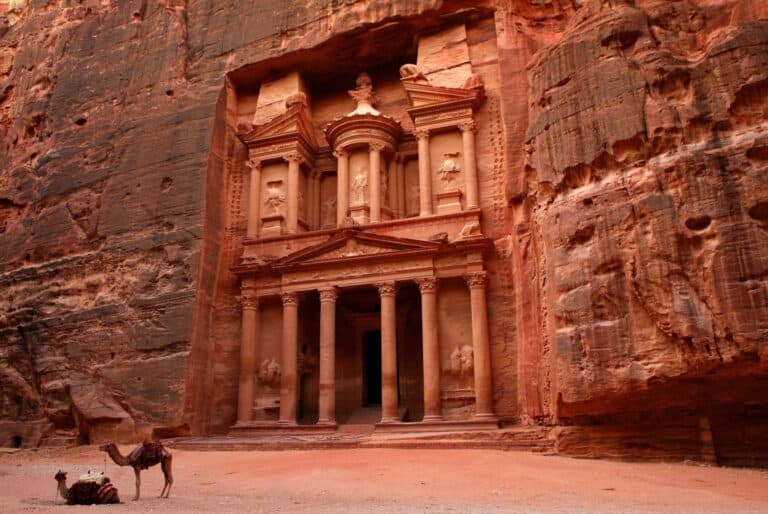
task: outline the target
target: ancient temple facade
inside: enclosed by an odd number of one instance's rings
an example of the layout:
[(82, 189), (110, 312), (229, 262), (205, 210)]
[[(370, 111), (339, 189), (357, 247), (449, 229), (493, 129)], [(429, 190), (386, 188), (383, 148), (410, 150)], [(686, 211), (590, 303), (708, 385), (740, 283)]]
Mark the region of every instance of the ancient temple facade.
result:
[[(247, 170), (241, 196), (246, 225), (239, 256), (231, 271), (240, 283), (241, 325), (237, 418), (230, 431), (240, 434), (275, 429), (333, 429), (341, 424), (372, 424), (377, 430), (486, 429), (498, 426), (493, 390), (494, 372), (488, 311), (488, 260), (493, 258), (494, 242), (484, 235), (481, 184), (489, 167), (478, 166), (477, 149), (478, 113), (486, 101), (485, 82), (469, 62), (465, 26), (459, 25), (421, 42), (416, 64), (394, 63), (370, 74), (361, 68), (352, 82), (313, 87), (298, 68), (261, 82), (246, 120), (238, 125)], [(429, 46), (447, 35), (457, 40), (458, 62), (441, 63), (441, 72), (456, 64), (459, 72), (430, 74)]]

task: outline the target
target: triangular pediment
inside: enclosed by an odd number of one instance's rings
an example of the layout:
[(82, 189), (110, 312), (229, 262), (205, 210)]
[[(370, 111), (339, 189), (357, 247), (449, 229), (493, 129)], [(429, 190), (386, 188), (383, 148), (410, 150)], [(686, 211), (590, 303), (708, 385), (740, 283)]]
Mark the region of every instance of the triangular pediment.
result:
[(252, 146), (278, 139), (294, 138), (302, 140), (315, 150), (318, 147), (314, 129), (310, 120), (307, 107), (301, 104), (297, 104), (292, 106), (284, 113), (274, 118), (266, 123), (255, 127), (248, 133), (241, 136), (242, 141), (247, 145)]
[(411, 107), (419, 107), (437, 104), (450, 103), (458, 103), (467, 102), (476, 107), (482, 99), (482, 88), (474, 88), (470, 89), (441, 87), (415, 81), (403, 80), (402, 83), (405, 90)]
[(326, 241), (293, 253), (279, 260), (273, 264), (273, 268), (278, 269), (287, 267), (308, 265), (325, 264), (348, 260), (359, 260), (369, 258), (394, 257), (412, 254), (431, 253), (436, 252), (442, 244), (438, 242), (417, 240), (365, 233), (359, 230), (351, 229), (338, 232)]

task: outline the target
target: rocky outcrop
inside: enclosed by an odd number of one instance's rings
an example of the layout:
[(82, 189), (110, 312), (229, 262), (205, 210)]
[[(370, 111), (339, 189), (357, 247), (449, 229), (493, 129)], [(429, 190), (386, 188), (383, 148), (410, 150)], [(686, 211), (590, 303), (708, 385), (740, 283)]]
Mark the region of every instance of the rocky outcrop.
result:
[[(532, 411), (564, 423), (614, 424), (620, 433), (640, 411), (658, 427), (679, 425), (679, 419), (691, 414), (700, 416), (713, 432), (700, 440), (703, 450), (742, 444), (748, 447), (764, 436), (768, 358), (767, 234), (763, 212), (768, 194), (764, 153), (768, 107), (768, 20), (743, 19), (747, 13), (758, 14), (738, 2), (698, 6), (696, 2), (594, 2), (576, 11), (559, 42), (537, 52), (529, 64), (529, 124), (526, 136), (526, 182), (510, 182), (509, 197), (530, 219), (530, 225), (516, 225), (521, 238), (533, 239), (536, 281), (528, 284), (541, 288), (538, 308), (543, 317), (528, 333), (536, 333), (548, 359), (535, 370), (540, 381), (550, 385)], [(745, 402), (754, 406), (739, 422), (750, 436), (722, 432)]]

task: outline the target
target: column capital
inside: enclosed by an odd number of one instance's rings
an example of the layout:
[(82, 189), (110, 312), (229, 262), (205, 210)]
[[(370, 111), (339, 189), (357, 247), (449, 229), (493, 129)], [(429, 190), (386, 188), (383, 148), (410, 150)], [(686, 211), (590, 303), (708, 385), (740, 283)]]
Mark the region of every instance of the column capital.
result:
[(281, 298), (283, 306), (289, 306), (298, 305), (299, 298), (298, 297), (298, 293), (294, 292), (281, 292)]
[(384, 150), (385, 146), (385, 144), (381, 142), (375, 141), (369, 143), (369, 150), (372, 151), (378, 151), (380, 152)]
[(254, 292), (248, 291), (250, 292), (243, 292), (239, 298), (239, 300), (244, 310), (257, 310), (259, 307), (259, 298)]
[(298, 152), (291, 152), (282, 156), (283, 160), (289, 163), (293, 162), (300, 163), (304, 161), (304, 159), (302, 155)]
[(253, 172), (257, 172), (261, 171), (262, 167), (262, 161), (259, 159), (257, 159), (252, 158), (247, 161), (246, 160), (246, 165), (252, 173)]
[(423, 128), (418, 128), (413, 131), (413, 132), (417, 139), (425, 139), (429, 138), (430, 134), (429, 129)]
[(415, 281), (418, 285), (421, 293), (431, 293), (435, 291), (437, 287), (437, 279), (433, 277), (429, 277), (425, 278), (417, 279)]
[(344, 149), (337, 149), (333, 150), (333, 155), (338, 159), (344, 158), (349, 156), (349, 153)]
[(466, 121), (458, 124), (459, 129), (463, 132), (470, 132), (475, 133), (477, 130), (477, 125), (475, 121), (473, 120), (469, 120), (471, 121)]
[(322, 288), (318, 290), (321, 303), (329, 302), (334, 303), (338, 296), (339, 290), (335, 287), (328, 287), (326, 288)]
[(380, 296), (394, 296), (396, 293), (396, 285), (394, 281), (389, 282), (385, 282), (373, 284), (377, 287)]
[(484, 288), (487, 283), (487, 279), (488, 279), (486, 271), (476, 272), (470, 273), (464, 276), (465, 281), (470, 289), (475, 289)]

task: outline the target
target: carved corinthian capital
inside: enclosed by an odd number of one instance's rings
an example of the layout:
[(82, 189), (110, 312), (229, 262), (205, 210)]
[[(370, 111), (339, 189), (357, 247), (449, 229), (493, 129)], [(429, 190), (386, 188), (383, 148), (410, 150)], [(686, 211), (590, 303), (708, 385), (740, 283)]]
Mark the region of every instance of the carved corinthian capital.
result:
[(283, 292), (281, 295), (282, 302), (284, 306), (293, 306), (298, 305), (298, 294), (294, 292)]
[(414, 130), (414, 134), (417, 139), (424, 139), (429, 138), (430, 133), (428, 129), (420, 128)]
[(338, 159), (340, 159), (344, 158), (348, 156), (348, 152), (346, 150), (342, 149), (337, 149), (333, 151), (333, 155)]
[(334, 287), (319, 289), (319, 294), (321, 303), (334, 303), (338, 296), (338, 289)]
[(391, 296), (395, 295), (396, 291), (396, 286), (394, 282), (384, 282), (375, 284), (379, 292), (380, 296)]
[(463, 132), (473, 132), (473, 133), (477, 131), (477, 125), (474, 120), (469, 121), (463, 122), (458, 125), (459, 129)]
[(465, 275), (464, 278), (467, 284), (470, 289), (484, 288), (487, 283), (487, 272), (482, 271), (480, 272), (475, 272)]
[(255, 310), (259, 308), (259, 299), (253, 291), (246, 291), (248, 292), (243, 292), (239, 299), (243, 309), (246, 310)]
[(246, 165), (252, 173), (258, 172), (261, 171), (262, 167), (262, 161), (257, 159), (249, 159), (246, 163)]
[(428, 277), (430, 278), (417, 279), (416, 281), (422, 294), (427, 293), (431, 293), (435, 291), (437, 286), (437, 278)]
[(303, 159), (300, 153), (296, 152), (290, 152), (282, 157), (285, 161), (289, 163), (293, 162), (300, 163), (304, 160)]
[(384, 150), (385, 146), (385, 144), (381, 142), (374, 141), (369, 143), (369, 149), (372, 151), (378, 151), (380, 152)]

